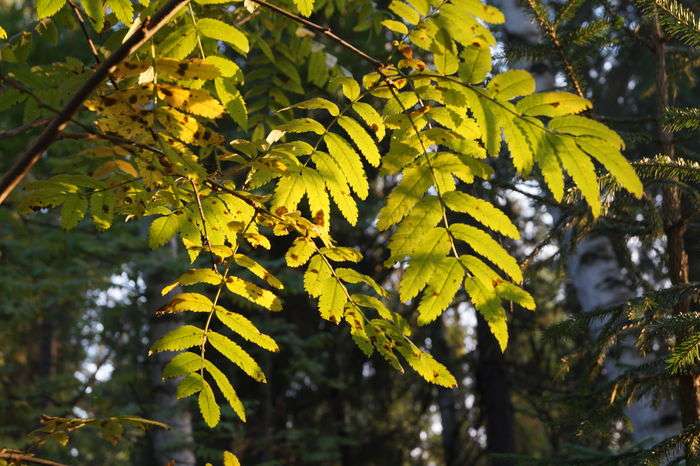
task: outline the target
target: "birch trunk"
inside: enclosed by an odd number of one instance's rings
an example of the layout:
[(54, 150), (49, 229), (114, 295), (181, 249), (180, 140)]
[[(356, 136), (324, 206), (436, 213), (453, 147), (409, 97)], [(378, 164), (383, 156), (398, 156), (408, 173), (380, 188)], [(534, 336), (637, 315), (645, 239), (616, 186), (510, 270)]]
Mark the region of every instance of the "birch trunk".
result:
[[(605, 309), (624, 304), (633, 297), (633, 292), (617, 259), (612, 243), (608, 237), (599, 235), (584, 237), (577, 246), (569, 261), (568, 268), (569, 278), (576, 291), (577, 297), (583, 312), (589, 312), (600, 309)], [(654, 406), (652, 398), (648, 395), (626, 406), (625, 413), (633, 426), (632, 439), (635, 442), (647, 441), (657, 443), (681, 431), (677, 405), (669, 400)], [(642, 358), (634, 347), (634, 338), (630, 336), (620, 341), (621, 353), (618, 359), (607, 358), (604, 367), (605, 375), (611, 380), (621, 375), (625, 367), (637, 366), (650, 361), (653, 355), (648, 358)], [(599, 319), (592, 324), (591, 329), (594, 335), (598, 334), (605, 321)]]

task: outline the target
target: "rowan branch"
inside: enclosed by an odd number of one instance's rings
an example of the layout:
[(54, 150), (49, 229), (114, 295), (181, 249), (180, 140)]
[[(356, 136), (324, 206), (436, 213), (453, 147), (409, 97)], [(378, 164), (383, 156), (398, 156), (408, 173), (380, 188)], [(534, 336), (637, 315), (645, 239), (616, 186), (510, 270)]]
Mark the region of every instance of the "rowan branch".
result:
[(0, 450), (0, 458), (7, 461), (11, 463), (28, 463), (44, 465), (49, 466), (68, 466), (63, 463), (59, 463), (54, 461), (41, 458), (31, 455), (12, 450)]
[(124, 43), (103, 62), (93, 74), (73, 96), (37, 139), (26, 149), (0, 181), (0, 205), (6, 199), (13, 190), (24, 178), (41, 157), (44, 152), (55, 140), (84, 102), (109, 74), (111, 70), (129, 56), (148, 40), (185, 6), (189, 3), (189, 0), (171, 0), (152, 17), (145, 20)]
[[(71, 8), (76, 19), (79, 24), (85, 38), (88, 44), (91, 53), (96, 63), (99, 65), (101, 61), (96, 47), (90, 35), (86, 25), (79, 8), (75, 3), (74, 0), (67, 0), (67, 2)], [(117, 85), (112, 76), (109, 76), (109, 80), (112, 85), (117, 89)]]
[(280, 7), (263, 0), (250, 0), (253, 2), (303, 25), (329, 38), (348, 50), (359, 56), (379, 68), (386, 66), (382, 61), (372, 56), (336, 34), (329, 28), (320, 25)]
[(50, 122), (51, 120), (47, 118), (41, 118), (14, 128), (0, 131), (0, 140), (9, 138), (14, 137), (22, 133), (31, 129), (44, 126)]

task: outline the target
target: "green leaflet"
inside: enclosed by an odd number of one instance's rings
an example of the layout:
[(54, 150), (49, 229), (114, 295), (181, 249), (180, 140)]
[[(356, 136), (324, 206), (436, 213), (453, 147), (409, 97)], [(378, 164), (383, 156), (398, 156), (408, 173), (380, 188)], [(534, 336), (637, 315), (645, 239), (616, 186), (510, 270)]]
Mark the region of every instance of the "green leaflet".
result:
[(283, 207), (285, 212), (295, 211), (305, 192), (304, 183), (302, 177), (302, 172), (299, 170), (293, 170), (281, 178), (276, 187), (272, 205), (275, 211), (279, 211), (279, 207)]
[(173, 238), (180, 228), (180, 217), (176, 214), (170, 214), (170, 215), (159, 217), (154, 220), (149, 227), (149, 246), (153, 249), (164, 245)]
[(361, 200), (367, 198), (369, 187), (362, 163), (359, 156), (348, 142), (341, 137), (333, 133), (327, 133), (324, 137), (324, 141), (331, 157), (334, 159), (338, 166), (342, 168), (349, 185)]
[(228, 379), (221, 370), (218, 369), (214, 364), (207, 360), (204, 363), (204, 367), (214, 380), (225, 399), (228, 401), (232, 409), (244, 423), (246, 420), (245, 410), (242, 403)]
[(304, 289), (313, 297), (318, 297), (321, 295), (325, 285), (328, 281), (332, 280), (332, 272), (321, 255), (317, 254), (311, 258), (304, 276)]
[(207, 334), (208, 342), (218, 351), (228, 359), (239, 367), (249, 376), (259, 382), (266, 383), (266, 378), (262, 370), (254, 359), (244, 350), (237, 344), (225, 336), (216, 332), (210, 331)]
[(427, 353), (416, 348), (407, 348), (399, 345), (398, 349), (402, 355), (413, 369), (426, 380), (437, 385), (449, 388), (457, 387), (457, 381), (445, 366), (438, 362), (431, 356)]
[(312, 132), (322, 136), (326, 132), (325, 127), (315, 120), (308, 118), (298, 118), (300, 119), (295, 119), (281, 125), (278, 125), (276, 129), (291, 133), (295, 133)]
[(407, 217), (402, 220), (390, 238), (388, 246), (391, 251), (391, 255), (384, 264), (388, 265), (407, 256), (412, 255), (422, 242), (423, 236), (442, 219), (442, 214), (439, 201), (437, 196), (425, 196), (421, 202), (415, 206)]
[(293, 108), (312, 109), (324, 109), (328, 111), (332, 116), (338, 116), (340, 112), (338, 106), (334, 103), (326, 99), (317, 97), (300, 102), (296, 103), (282, 110)]
[(390, 11), (391, 11), (404, 20), (410, 24), (415, 25), (420, 21), (420, 16), (418, 12), (410, 6), (402, 1), (396, 0), (392, 0), (388, 7)]
[(350, 190), (346, 176), (341, 168), (330, 155), (322, 152), (315, 152), (312, 157), (314, 163), (321, 178), (324, 182), (334, 201), (343, 215), (351, 225), (357, 224), (358, 214), (357, 205), (351, 195)]
[(379, 166), (380, 160), (380, 155), (376, 144), (372, 138), (361, 125), (351, 118), (346, 116), (342, 116), (338, 118), (338, 124), (344, 129), (363, 155), (370, 165), (375, 167)]
[(507, 215), (487, 201), (472, 196), (463, 192), (453, 191), (445, 194), (444, 199), (448, 208), (454, 211), (466, 213), (483, 225), (493, 230), (501, 233), (511, 238), (516, 239), (520, 239), (520, 234), (517, 228), (511, 221)]
[(214, 427), (219, 423), (220, 417), (220, 409), (217, 403), (211, 386), (204, 380), (202, 389), (199, 393), (198, 402), (199, 409), (206, 424), (210, 427)]
[(326, 52), (321, 51), (311, 53), (308, 61), (307, 80), (319, 87), (321, 87), (325, 85), (328, 79), (328, 69), (326, 65)]
[(429, 168), (424, 165), (420, 165), (408, 168), (404, 172), (403, 177), (398, 186), (393, 189), (389, 195), (385, 204), (380, 211), (377, 218), (377, 227), (381, 230), (385, 230), (398, 222), (409, 213), (412, 208), (420, 201), (426, 191), (432, 183), (432, 177)]
[(420, 303), (417, 309), (418, 314), (418, 324), (423, 325), (427, 324), (435, 320), (451, 303), (454, 297), (461, 287), (464, 276), (464, 271), (463, 266), (455, 257), (443, 257), (438, 263), (434, 272), (428, 281), (428, 285), (424, 292)]
[(167, 365), (163, 369), (162, 374), (163, 378), (171, 378), (183, 376), (197, 371), (204, 367), (204, 361), (199, 354), (195, 354), (191, 352), (184, 352), (178, 354), (169, 361)]
[(302, 167), (301, 172), (301, 180), (308, 199), (311, 212), (312, 221), (317, 225), (321, 226), (328, 230), (330, 223), (330, 201), (325, 188), (324, 180), (317, 170), (306, 167)]
[(318, 304), (319, 310), (321, 317), (334, 323), (338, 324), (342, 319), (344, 307), (347, 301), (347, 293), (344, 287), (334, 279), (330, 279), (325, 282), (319, 291), (320, 294)]
[(241, 128), (246, 129), (248, 128), (248, 114), (245, 102), (242, 96), (238, 90), (234, 85), (234, 81), (229, 79), (217, 78), (214, 82), (218, 98), (224, 106), (231, 117)]
[(210, 18), (203, 18), (197, 21), (197, 29), (202, 36), (216, 40), (226, 42), (239, 52), (245, 55), (249, 50), (249, 43), (245, 34), (235, 27), (216, 19)]
[(517, 102), (516, 107), (523, 115), (554, 117), (578, 113), (591, 108), (591, 104), (588, 100), (571, 93), (554, 91), (539, 93), (527, 96)]
[(426, 285), (431, 278), (442, 258), (446, 255), (450, 248), (451, 243), (447, 231), (443, 228), (433, 228), (426, 233), (422, 239), (422, 243), (414, 252), (409, 262), (409, 266), (404, 272), (399, 285), (399, 294), (401, 301), (406, 302), (416, 296)]
[(177, 399), (182, 399), (190, 396), (201, 391), (206, 383), (200, 374), (196, 373), (189, 373), (181, 380), (177, 387), (176, 394)]
[(529, 72), (522, 70), (510, 70), (495, 76), (487, 85), (487, 89), (492, 92), (492, 97), (502, 100), (510, 100), (514, 98), (529, 95), (535, 92), (535, 80)]
[(491, 53), (490, 49), (487, 45), (476, 42), (476, 45), (471, 45), (467, 46), (462, 50), (461, 55), (462, 61), (459, 66), (459, 78), (465, 82), (475, 84), (482, 82), (492, 67), (491, 58)]
[(216, 318), (230, 329), (238, 334), (243, 338), (271, 352), (277, 352), (279, 348), (276, 342), (269, 336), (260, 332), (256, 326), (247, 318), (240, 314), (229, 311), (217, 305), (216, 312)]
[(65, 4), (67, 0), (37, 0), (36, 5), (37, 13), (37, 17), (40, 19), (52, 16), (60, 10)]
[(616, 133), (604, 125), (594, 120), (578, 115), (567, 115), (550, 119), (548, 124), (548, 128), (557, 132), (577, 136), (588, 136), (599, 139), (613, 146), (617, 149), (623, 149), (625, 145), (623, 139)]
[(98, 229), (102, 230), (106, 230), (111, 227), (114, 215), (115, 199), (112, 193), (106, 191), (101, 192), (95, 192), (90, 199), (90, 209), (93, 221)]
[(133, 6), (130, 0), (107, 0), (107, 5), (111, 8), (118, 20), (127, 25), (131, 25), (133, 18)]
[(581, 151), (571, 138), (561, 137), (561, 144), (556, 144), (564, 149), (556, 152), (563, 168), (568, 172), (590, 206), (593, 216), (596, 217), (600, 214), (601, 208), (600, 197), (595, 169), (592, 163), (586, 154)]
[(200, 328), (190, 325), (182, 325), (184, 326), (178, 327), (159, 339), (151, 346), (150, 351), (151, 354), (164, 351), (179, 351), (202, 344), (203, 332)]
[(546, 184), (552, 193), (555, 200), (559, 201), (562, 199), (564, 191), (564, 182), (562, 170), (557, 155), (557, 151), (566, 149), (560, 147), (559, 139), (549, 134), (540, 134), (541, 137), (535, 157)]
[(508, 343), (508, 331), (505, 312), (501, 305), (499, 298), (477, 279), (473, 277), (466, 277), (464, 285), (466, 290), (470, 297), (471, 301), (487, 322), (491, 331), (496, 338), (502, 351), (505, 351)]
[(584, 137), (577, 137), (575, 141), (579, 148), (602, 164), (619, 183), (623, 187), (638, 198), (642, 197), (643, 191), (643, 186), (632, 166), (625, 158), (620, 151), (607, 146), (603, 141), (592, 138)]
[(477, 228), (463, 224), (452, 224), (449, 229), (455, 238), (465, 242), (477, 252), (492, 262), (517, 282), (520, 283), (523, 279), (522, 272), (516, 260), (498, 243), (485, 232)]
[(81, 0), (81, 4), (83, 8), (92, 21), (95, 28), (96, 32), (101, 32), (104, 26), (104, 11), (103, 4), (101, 0)]
[(382, 25), (391, 31), (403, 35), (408, 34), (408, 29), (405, 24), (398, 21), (392, 20), (383, 20), (381, 23)]
[(60, 223), (62, 228), (69, 230), (75, 228), (78, 224), (85, 216), (87, 211), (88, 205), (87, 199), (81, 196), (69, 196), (63, 204), (61, 210), (61, 219)]
[(372, 278), (353, 269), (345, 268), (338, 268), (336, 271), (336, 275), (345, 282), (353, 284), (364, 283), (374, 290), (379, 296), (386, 296), (387, 292)]
[(363, 102), (355, 102), (351, 105), (353, 109), (374, 133), (378, 142), (380, 142), (384, 139), (386, 132), (385, 124), (381, 116), (370, 104)]
[(537, 148), (537, 142), (539, 138), (535, 139), (534, 142), (529, 142), (528, 137), (529, 131), (539, 131), (520, 119), (515, 118), (512, 120), (506, 120), (506, 124), (503, 127), (504, 136), (515, 167), (518, 172), (524, 175), (529, 175), (534, 162), (534, 153)]
[(197, 44), (197, 31), (192, 24), (189, 22), (173, 30), (161, 43), (160, 48), (160, 52), (163, 56), (178, 59), (182, 59), (189, 55), (195, 48)]
[(515, 302), (526, 309), (531, 310), (535, 310), (536, 304), (532, 296), (526, 291), (510, 282), (501, 282), (496, 287), (496, 293), (502, 300)]

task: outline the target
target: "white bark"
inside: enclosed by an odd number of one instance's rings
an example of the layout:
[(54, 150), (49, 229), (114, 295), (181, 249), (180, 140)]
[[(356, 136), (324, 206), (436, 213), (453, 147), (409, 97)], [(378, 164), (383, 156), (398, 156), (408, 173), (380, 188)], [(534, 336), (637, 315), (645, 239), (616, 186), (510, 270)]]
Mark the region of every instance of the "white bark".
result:
[[(583, 312), (589, 312), (621, 305), (633, 297), (633, 292), (629, 285), (623, 270), (617, 260), (611, 241), (606, 236), (590, 236), (583, 239), (577, 246), (568, 263), (569, 278), (575, 289)], [(634, 442), (645, 442), (656, 443), (680, 432), (681, 427), (678, 407), (672, 401), (664, 401), (655, 406), (651, 397), (647, 395), (626, 406), (625, 412), (633, 427), (632, 438)], [(642, 358), (634, 346), (634, 337), (630, 336), (620, 341), (621, 351), (619, 358), (605, 360), (604, 373), (610, 379), (615, 379), (623, 373), (626, 367), (634, 367), (653, 360), (653, 355)], [(605, 321), (598, 318), (591, 326), (591, 330), (594, 335), (598, 334)]]

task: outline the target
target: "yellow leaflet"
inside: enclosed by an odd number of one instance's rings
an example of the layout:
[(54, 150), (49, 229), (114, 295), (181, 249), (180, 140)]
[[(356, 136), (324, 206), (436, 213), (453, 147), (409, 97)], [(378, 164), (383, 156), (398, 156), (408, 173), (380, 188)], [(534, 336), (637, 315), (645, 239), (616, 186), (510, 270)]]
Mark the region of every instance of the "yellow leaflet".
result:
[(172, 106), (190, 113), (208, 118), (218, 118), (223, 113), (224, 109), (222, 105), (205, 90), (197, 89), (189, 89), (167, 84), (160, 84), (158, 87), (158, 96)]
[(281, 300), (272, 292), (240, 278), (228, 276), (226, 280), (226, 286), (228, 290), (260, 306), (272, 311), (279, 311), (282, 309)]

